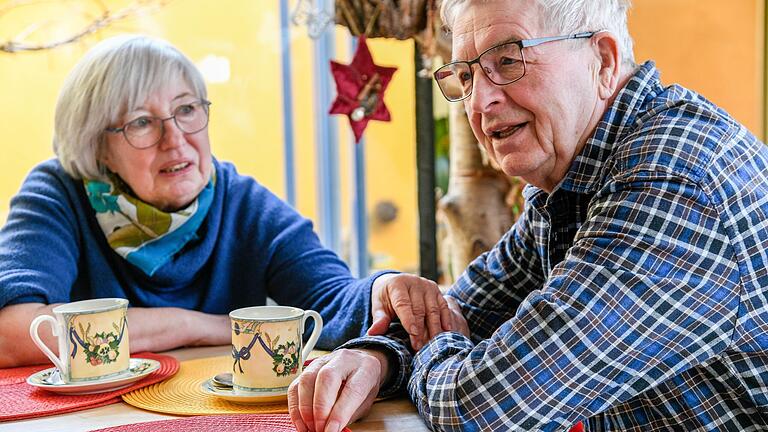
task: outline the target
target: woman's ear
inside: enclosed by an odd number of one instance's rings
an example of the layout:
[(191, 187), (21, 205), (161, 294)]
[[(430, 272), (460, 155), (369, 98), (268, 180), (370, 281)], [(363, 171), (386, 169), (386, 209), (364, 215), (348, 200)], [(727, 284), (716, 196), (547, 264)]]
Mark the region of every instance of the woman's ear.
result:
[(108, 145), (105, 140), (100, 147), (97, 152), (97, 156), (96, 157), (98, 164), (102, 166), (107, 168), (108, 170), (113, 171), (111, 164), (111, 160), (110, 153), (108, 150)]
[(615, 36), (611, 33), (607, 31), (602, 31), (596, 33), (593, 37), (593, 42), (599, 61), (599, 67), (597, 75), (597, 81), (599, 96), (606, 100), (611, 98), (617, 90), (621, 76), (621, 66), (622, 60), (618, 42)]

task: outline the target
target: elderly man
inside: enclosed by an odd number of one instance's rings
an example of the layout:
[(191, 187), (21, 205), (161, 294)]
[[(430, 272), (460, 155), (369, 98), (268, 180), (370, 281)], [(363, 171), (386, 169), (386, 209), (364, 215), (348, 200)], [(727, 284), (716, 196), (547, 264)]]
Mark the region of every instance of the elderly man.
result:
[(434, 73), (446, 99), (463, 102), (476, 137), (506, 174), (527, 180), (525, 213), (492, 250), (474, 261), (447, 295), (455, 317), (450, 332), (441, 333), (417, 352), (409, 350), (404, 329), (393, 326), (387, 336), (361, 338), (311, 365), (289, 391), (290, 414), (299, 429), (334, 431), (366, 412), (375, 396), (386, 396), (406, 387), (424, 419), (436, 430), (563, 430), (582, 420), (588, 431), (732, 431), (765, 430), (768, 426), (768, 192), (768, 149), (728, 114), (694, 92), (678, 86), (663, 87), (653, 62), (635, 67), (626, 22), (629, 0), (444, 0), (442, 14), (453, 33), (453, 61)]

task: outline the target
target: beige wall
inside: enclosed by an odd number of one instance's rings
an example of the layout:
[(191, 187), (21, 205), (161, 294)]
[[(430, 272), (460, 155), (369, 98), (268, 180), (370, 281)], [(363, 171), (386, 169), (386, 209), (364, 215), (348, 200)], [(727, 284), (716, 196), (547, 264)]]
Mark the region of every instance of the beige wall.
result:
[(630, 29), (636, 41), (635, 57), (638, 62), (648, 59), (656, 60), (664, 84), (679, 83), (700, 93), (726, 110), (759, 137), (764, 137), (764, 61), (765, 55), (764, 0), (635, 0), (633, 9), (630, 15)]

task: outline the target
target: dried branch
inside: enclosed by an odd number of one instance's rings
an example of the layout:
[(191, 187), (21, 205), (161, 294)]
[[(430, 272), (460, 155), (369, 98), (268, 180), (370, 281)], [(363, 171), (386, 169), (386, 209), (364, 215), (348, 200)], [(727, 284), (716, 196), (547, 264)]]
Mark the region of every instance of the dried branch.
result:
[(349, 28), (353, 35), (360, 35), (364, 28), (366, 35), (371, 38), (381, 37), (394, 38), (402, 40), (408, 39), (427, 28), (428, 10), (434, 7), (431, 0), (336, 0), (336, 22)]
[[(144, 12), (157, 10), (169, 3), (172, 0), (138, 0), (117, 11), (110, 11), (101, 1), (95, 0), (102, 12), (96, 17), (91, 18), (91, 22), (82, 29), (69, 36), (59, 40), (45, 43), (29, 43), (24, 40), (45, 25), (45, 23), (33, 23), (10, 40), (0, 44), (0, 52), (13, 53), (24, 51), (36, 51), (47, 50), (75, 42), (86, 36), (94, 33), (118, 21), (130, 18)], [(4, 8), (0, 9), (0, 17), (14, 8), (39, 3), (44, 3), (44, 1), (14, 1)]]

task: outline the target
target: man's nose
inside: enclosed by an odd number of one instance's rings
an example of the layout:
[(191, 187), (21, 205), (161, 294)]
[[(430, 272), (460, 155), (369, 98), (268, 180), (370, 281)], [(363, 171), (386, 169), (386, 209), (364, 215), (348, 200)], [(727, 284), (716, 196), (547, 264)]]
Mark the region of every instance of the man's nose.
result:
[(491, 81), (488, 74), (493, 72), (485, 70), (481, 64), (477, 64), (477, 71), (473, 75), (473, 84), (472, 93), (470, 96), (470, 107), (473, 112), (482, 113), (486, 112), (496, 104), (500, 103), (504, 97), (504, 92), (502, 88)]

